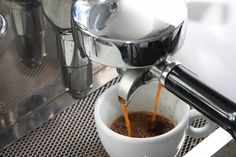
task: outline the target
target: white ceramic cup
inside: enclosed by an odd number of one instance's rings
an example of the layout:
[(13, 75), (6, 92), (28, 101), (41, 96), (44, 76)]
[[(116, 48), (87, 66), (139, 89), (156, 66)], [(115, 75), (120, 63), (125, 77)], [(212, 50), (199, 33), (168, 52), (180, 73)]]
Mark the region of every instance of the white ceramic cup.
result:
[[(124, 136), (117, 133), (113, 131), (109, 128), (114, 120), (123, 115), (121, 108), (118, 101), (117, 94), (117, 89), (118, 85), (114, 85), (103, 93), (98, 99), (95, 105), (95, 121), (98, 134), (104, 147), (108, 153), (112, 157), (174, 157), (179, 151), (185, 139), (186, 133), (190, 136), (195, 137), (203, 137), (209, 135), (214, 129), (215, 125), (207, 119), (208, 123), (204, 127), (200, 128), (194, 128), (190, 125), (193, 120), (197, 118), (206, 118), (195, 110), (191, 111), (188, 105), (166, 90), (164, 88), (162, 91), (158, 107), (158, 113), (166, 116), (172, 120), (175, 124), (175, 128), (168, 132), (159, 136), (152, 137), (146, 138), (136, 138)], [(142, 111), (153, 111), (155, 98), (157, 87), (157, 82), (153, 82), (146, 85), (139, 90), (131, 102), (128, 107), (129, 112)]]

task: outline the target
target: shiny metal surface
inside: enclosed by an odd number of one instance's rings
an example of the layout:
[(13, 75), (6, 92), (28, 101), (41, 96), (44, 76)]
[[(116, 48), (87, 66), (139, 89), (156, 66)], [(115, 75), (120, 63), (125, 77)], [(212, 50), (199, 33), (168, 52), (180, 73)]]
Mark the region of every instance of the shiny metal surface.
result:
[(92, 87), (93, 80), (92, 65), (91, 61), (86, 57), (81, 56), (80, 50), (75, 48), (75, 44), (71, 32), (63, 32), (56, 31), (57, 35), (57, 43), (58, 55), (60, 59), (62, 66), (62, 72), (64, 80), (65, 87), (67, 87), (69, 92), (71, 93), (73, 97), (77, 99), (85, 97), (88, 93), (89, 91)]
[(86, 57), (78, 46), (78, 42), (74, 43), (74, 39), (72, 35), (71, 24), (71, 10), (72, 0), (64, 0), (60, 1), (56, 0), (42, 0), (42, 5), (44, 14), (53, 25), (56, 32), (58, 55), (62, 65), (62, 72), (64, 80), (64, 85), (68, 88), (68, 92), (72, 94), (73, 98), (79, 99), (85, 97), (90, 91), (92, 87), (93, 81), (93, 76), (91, 60)]
[(63, 30), (67, 30), (71, 28), (71, 10), (72, 0), (41, 0), (43, 8), (44, 13), (49, 20), (53, 25), (59, 29)]
[[(10, 46), (7, 50), (0, 58), (0, 69), (1, 73), (0, 80), (0, 100), (2, 103), (0, 109), (0, 149), (2, 149), (11, 143), (25, 135), (28, 132), (37, 127), (46, 121), (51, 118), (65, 107), (65, 104), (60, 104), (60, 102), (57, 102), (56, 98), (62, 95), (66, 94), (65, 89), (62, 83), (60, 75), (60, 66), (58, 62), (55, 53), (55, 47), (50, 47), (55, 44), (55, 41), (49, 38), (46, 45), (48, 54), (45, 58), (41, 65), (34, 69), (30, 68), (22, 62), (17, 52), (18, 48), (16, 39), (12, 42)], [(68, 95), (67, 100), (70, 104), (74, 101)], [(42, 110), (41, 113), (37, 111)]]
[[(0, 10), (5, 12), (2, 13), (6, 18), (9, 28), (5, 37), (0, 42), (0, 73), (1, 71), (0, 80), (0, 149), (6, 148), (8, 146), (24, 136), (34, 129), (38, 127), (72, 104), (76, 103), (77, 101), (71, 97), (65, 88), (61, 70), (61, 63), (58, 59), (56, 40), (56, 35), (52, 26), (46, 20), (45, 27), (45, 46), (47, 55), (44, 58), (39, 66), (32, 68), (26, 65), (22, 60), (18, 53), (19, 51), (18, 42), (14, 32), (14, 25), (12, 25), (10, 16), (5, 1), (0, 1)], [(93, 92), (98, 88), (117, 76), (116, 69), (111, 68), (96, 64), (93, 64), (93, 81), (94, 79), (93, 87), (89, 92)]]
[(34, 68), (38, 66), (42, 63), (42, 59), (45, 55), (46, 57), (45, 42), (44, 21), (41, 5), (39, 1), (37, 0), (17, 1), (7, 0), (7, 3), (9, 7), (12, 25), (17, 38), (18, 54), (26, 65), (31, 68)]
[(36, 36), (41, 32), (43, 31), (44, 27), (44, 25), (40, 1), (38, 0), (27, 0), (26, 2), (18, 1), (6, 0), (7, 5), (8, 3), (10, 13), (12, 20), (13, 26), (14, 24), (16, 34), (22, 36), (32, 37)]
[(165, 86), (165, 80), (172, 68), (173, 68), (180, 63), (172, 62), (166, 60), (165, 61), (157, 65), (150, 67), (152, 68), (140, 69), (130, 69), (125, 71), (120, 82), (119, 88), (118, 91), (118, 96), (123, 99), (126, 100), (126, 104), (128, 107), (129, 103), (135, 95), (138, 90), (144, 85), (153, 81), (157, 79), (160, 81), (163, 86)]
[(149, 83), (151, 79), (155, 79), (154, 78), (151, 74), (148, 69), (132, 69), (128, 70), (127, 70), (122, 77), (122, 78), (119, 85), (118, 92), (118, 96), (126, 101), (126, 105), (128, 106), (130, 102), (135, 95), (136, 93), (140, 88), (142, 86), (147, 83)]
[(158, 78), (163, 86), (165, 86), (165, 82), (167, 77), (169, 73), (175, 66), (181, 64), (177, 62), (171, 62), (167, 60), (162, 63), (157, 65), (156, 65), (151, 68), (150, 67), (150, 72), (157, 78)]
[[(102, 2), (98, 1), (87, 1), (77, 0), (72, 6), (72, 18), (75, 24), (75, 29), (80, 37), (79, 41), (82, 49), (91, 60), (107, 65), (120, 68), (137, 68), (151, 66), (155, 64), (159, 64), (169, 56), (172, 55), (181, 47), (184, 40), (185, 32), (185, 22), (187, 15), (187, 10), (184, 1), (179, 0), (175, 1), (169, 0), (165, 2), (161, 1), (150, 1), (146, 2), (142, 1), (137, 2), (129, 1), (111, 1), (107, 0)], [(168, 8), (162, 9), (162, 13), (166, 12), (166, 14), (151, 14), (151, 12), (156, 13), (157, 8), (151, 6), (151, 2), (158, 3), (158, 7), (167, 7), (169, 3), (176, 4), (168, 14)], [(150, 14), (146, 14), (142, 11), (148, 11)], [(145, 21), (146, 17), (149, 21)], [(139, 18), (136, 17), (140, 14)]]
[[(87, 1), (77, 0), (72, 7), (72, 12), (73, 20), (77, 23), (78, 27), (92, 36), (101, 38), (104, 37), (104, 39), (109, 40), (124, 42), (147, 41), (156, 37), (162, 34), (165, 34), (181, 25), (187, 17), (187, 10), (185, 2), (181, 0), (177, 0), (155, 1), (151, 0), (143, 1), (138, 1), (132, 0), (128, 1), (124, 0), (106, 0), (102, 1), (98, 0), (91, 0)], [(172, 7), (170, 6), (171, 4), (176, 6)]]
[(7, 28), (7, 24), (5, 19), (0, 13), (0, 39), (1, 39), (5, 36)]

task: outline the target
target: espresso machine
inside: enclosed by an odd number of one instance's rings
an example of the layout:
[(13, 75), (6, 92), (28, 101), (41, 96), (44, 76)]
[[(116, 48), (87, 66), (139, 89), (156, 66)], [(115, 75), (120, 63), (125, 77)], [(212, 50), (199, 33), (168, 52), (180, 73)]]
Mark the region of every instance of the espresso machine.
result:
[[(7, 0), (0, 3), (0, 10), (3, 2), (8, 7), (9, 13), (4, 17), (0, 15), (0, 38), (6, 38), (12, 31), (16, 38), (9, 47), (14, 46), (14, 53), (5, 53), (0, 56), (1, 71), (5, 77), (0, 83), (0, 106), (4, 106), (0, 110), (0, 149), (4, 148), (63, 111), (70, 105), (80, 102), (91, 93), (117, 76), (116, 70), (121, 77), (122, 75), (117, 96), (125, 99), (128, 106), (137, 91), (143, 85), (155, 80), (160, 80), (162, 86), (189, 104), (230, 133), (235, 138), (236, 125), (235, 125), (236, 107), (234, 103), (199, 80), (197, 76), (178, 63), (171, 61), (171, 57), (180, 49), (184, 41), (186, 28), (187, 10), (185, 2), (181, 0), (136, 1), (131, 0)], [(9, 28), (6, 34), (7, 22)], [(10, 62), (14, 65), (5, 64)]]
[(83, 56), (86, 56), (95, 61), (100, 63), (118, 68), (123, 70), (123, 76), (120, 83), (118, 91), (118, 96), (126, 101), (127, 105), (141, 86), (156, 78), (161, 82), (162, 86), (196, 109), (230, 133), (236, 139), (236, 104), (203, 82), (199, 80), (198, 76), (190, 71), (182, 65), (176, 62), (169, 61), (169, 57), (175, 54), (179, 49), (183, 43), (185, 35), (185, 31), (187, 15), (187, 10), (185, 2), (181, 0), (153, 1), (114, 0), (96, 1), (86, 1), (78, 0), (72, 4), (72, 21), (74, 38), (77, 47), (81, 52)]

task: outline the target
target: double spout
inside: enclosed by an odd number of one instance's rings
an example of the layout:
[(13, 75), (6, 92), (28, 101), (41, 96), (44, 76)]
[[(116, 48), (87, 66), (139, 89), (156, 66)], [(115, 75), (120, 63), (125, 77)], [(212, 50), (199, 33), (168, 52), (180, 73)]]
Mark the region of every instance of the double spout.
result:
[(150, 68), (135, 69), (131, 70), (126, 70), (126, 72), (124, 73), (119, 86), (118, 92), (118, 96), (123, 99), (126, 100), (126, 104), (127, 106), (135, 95), (138, 90), (144, 85), (154, 80), (155, 80), (159, 79), (162, 85), (164, 86), (166, 76), (171, 69), (175, 66), (179, 64), (178, 63), (172, 62), (165, 60), (165, 61), (155, 66), (153, 66)]
[(143, 85), (155, 79), (159, 79), (163, 87), (165, 88), (188, 104), (192, 106), (204, 115), (223, 128), (231, 134), (234, 139), (236, 139), (236, 104), (207, 85), (200, 81), (198, 77), (180, 64), (174, 63), (167, 61), (165, 61), (162, 63), (154, 66), (148, 69), (128, 70), (126, 71), (121, 80), (118, 91), (118, 96), (126, 100), (127, 104), (131, 101), (135, 94), (138, 89)]

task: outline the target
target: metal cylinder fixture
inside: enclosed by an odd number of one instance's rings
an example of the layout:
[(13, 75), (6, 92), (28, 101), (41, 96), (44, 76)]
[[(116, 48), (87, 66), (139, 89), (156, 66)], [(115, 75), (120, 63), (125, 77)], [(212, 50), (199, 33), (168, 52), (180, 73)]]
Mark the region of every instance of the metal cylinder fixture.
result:
[(92, 86), (93, 79), (92, 68), (92, 64), (88, 57), (84, 55), (78, 45), (75, 41), (80, 37), (72, 34), (73, 29), (71, 19), (71, 10), (72, 0), (42, 0), (43, 10), (44, 14), (54, 27), (56, 33), (57, 47), (59, 59), (61, 63), (62, 67), (62, 73), (64, 81), (64, 84), (68, 91), (73, 97), (73, 98), (77, 99), (85, 97), (88, 93)]
[(42, 60), (42, 57), (46, 55), (45, 48), (45, 42), (44, 23), (42, 10), (41, 6), (41, 2), (38, 0), (25, 0), (21, 1), (17, 0), (8, 0), (7, 3), (10, 9), (10, 14), (14, 29), (16, 34), (18, 50), (19, 55), (24, 63), (30, 68), (34, 68), (41, 64)]
[(65, 86), (74, 98), (77, 99), (85, 97), (92, 86), (93, 77), (92, 74), (92, 65), (90, 60), (86, 57), (82, 57), (80, 52), (76, 47), (75, 49), (75, 45), (72, 34), (71, 32), (61, 32), (57, 31), (57, 44), (58, 54), (60, 61), (62, 65), (62, 72)]

